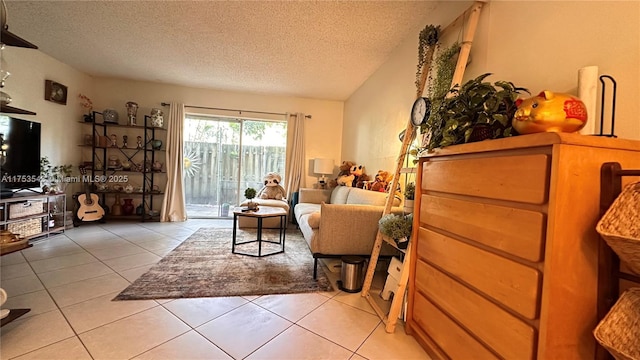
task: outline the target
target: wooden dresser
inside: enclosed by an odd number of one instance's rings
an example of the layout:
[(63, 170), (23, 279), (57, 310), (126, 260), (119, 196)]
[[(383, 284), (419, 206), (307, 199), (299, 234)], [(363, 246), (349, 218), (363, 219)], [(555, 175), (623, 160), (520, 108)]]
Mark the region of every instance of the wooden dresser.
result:
[(596, 344), (592, 332), (597, 324), (597, 268), (599, 234), (594, 230), (599, 217), (600, 168), (603, 162), (616, 161), (629, 168), (640, 168), (640, 142), (572, 134), (542, 133), (448, 147), (420, 157), (417, 197), (419, 213), (415, 218), (410, 272), (407, 329), (434, 358), (469, 359), (594, 359)]

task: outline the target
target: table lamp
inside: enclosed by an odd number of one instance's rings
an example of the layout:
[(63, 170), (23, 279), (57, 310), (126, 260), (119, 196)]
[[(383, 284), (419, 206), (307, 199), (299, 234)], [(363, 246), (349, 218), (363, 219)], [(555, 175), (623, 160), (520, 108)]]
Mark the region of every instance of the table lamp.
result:
[(314, 161), (314, 173), (322, 175), (319, 180), (319, 184), (323, 189), (326, 185), (326, 181), (327, 179), (325, 175), (333, 174), (334, 166), (334, 160), (330, 159), (316, 158)]

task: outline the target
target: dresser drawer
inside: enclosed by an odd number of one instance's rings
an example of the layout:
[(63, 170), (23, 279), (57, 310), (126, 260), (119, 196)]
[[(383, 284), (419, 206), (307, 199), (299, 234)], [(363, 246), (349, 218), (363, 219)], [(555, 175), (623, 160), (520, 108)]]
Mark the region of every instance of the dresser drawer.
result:
[[(416, 263), (416, 293), (420, 292), (435, 304), (470, 333), (472, 333), (501, 357), (507, 359), (533, 359), (535, 352), (537, 331), (532, 327), (445, 274), (419, 259)], [(414, 308), (414, 315), (418, 307), (415, 303)], [(433, 332), (428, 332), (430, 336)]]
[(486, 204), (427, 195), (421, 195), (420, 222), (503, 251), (533, 262), (540, 262), (543, 257), (543, 246), (545, 235), (545, 215), (539, 212), (521, 209)]
[(537, 318), (541, 276), (538, 270), (529, 267), (427, 229), (420, 228), (417, 251), (418, 257), (442, 269), (483, 293), (531, 320)]
[(420, 293), (416, 292), (414, 303), (414, 312), (413, 319), (420, 327), (438, 346), (451, 360), (460, 359), (498, 359), (498, 357), (491, 352), (443, 313)]
[(432, 191), (527, 203), (536, 204), (543, 204), (547, 202), (549, 163), (549, 156), (544, 154), (494, 157), (471, 158), (452, 160), (435, 160), (423, 162), (422, 189)]

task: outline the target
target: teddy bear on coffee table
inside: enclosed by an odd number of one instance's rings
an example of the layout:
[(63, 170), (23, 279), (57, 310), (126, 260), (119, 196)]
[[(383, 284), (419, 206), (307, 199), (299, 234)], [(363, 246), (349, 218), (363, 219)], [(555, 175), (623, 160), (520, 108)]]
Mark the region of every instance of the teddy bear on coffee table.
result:
[(286, 196), (286, 192), (284, 188), (280, 185), (281, 181), (281, 176), (277, 173), (273, 172), (269, 172), (264, 178), (264, 187), (260, 190), (256, 196), (261, 199), (270, 199), (283, 200)]

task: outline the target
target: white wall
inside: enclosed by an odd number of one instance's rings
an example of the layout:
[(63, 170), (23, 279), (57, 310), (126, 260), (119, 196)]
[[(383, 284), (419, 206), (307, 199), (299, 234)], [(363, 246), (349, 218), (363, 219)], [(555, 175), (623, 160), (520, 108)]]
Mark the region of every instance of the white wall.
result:
[[(72, 68), (44, 54), (38, 50), (12, 47), (7, 46), (3, 52), (3, 56), (7, 69), (11, 74), (3, 91), (9, 94), (12, 98), (11, 106), (35, 112), (38, 115), (11, 115), (17, 117), (42, 123), (41, 156), (47, 156), (53, 165), (66, 164), (78, 165), (78, 142), (68, 140), (78, 138), (80, 133), (79, 123), (83, 111), (78, 99), (78, 94), (82, 93), (91, 96), (92, 79), (87, 75)], [(68, 95), (67, 104), (63, 105), (44, 100), (45, 79), (56, 81), (68, 87)]]
[[(484, 72), (494, 72), (493, 79), (507, 79), (530, 90), (533, 95), (545, 90), (577, 94), (577, 70), (583, 66), (598, 65), (600, 74), (609, 74), (617, 80), (616, 126), (615, 132), (620, 138), (640, 139), (639, 101), (640, 91), (640, 1), (539, 1), (516, 2), (506, 1), (491, 2), (481, 18), (479, 36), (475, 46), (485, 50), (485, 61), (469, 68), (469, 73), (475, 75)], [(589, 117), (589, 121), (600, 122), (600, 106), (596, 115)], [(605, 120), (610, 112), (611, 106), (605, 108)], [(610, 95), (610, 86), (607, 90)]]
[[(578, 69), (588, 65), (598, 65), (601, 73), (613, 76), (618, 84), (618, 98), (616, 108), (616, 134), (621, 138), (640, 139), (639, 101), (640, 91), (640, 1), (497, 1), (486, 4), (482, 12), (472, 48), (472, 61), (465, 73), (465, 81), (488, 71), (494, 74), (488, 80), (508, 80), (528, 89), (534, 94), (542, 90), (576, 93)], [(418, 32), (399, 46), (387, 62), (376, 71), (345, 103), (342, 159), (351, 160), (364, 164), (370, 174), (381, 168), (393, 171), (401, 144), (396, 135), (405, 128), (416, 93), (414, 84), (417, 59)], [(438, 11), (444, 13), (461, 3), (445, 3)], [(425, 18), (425, 25), (438, 23)], [(445, 16), (440, 16), (441, 24), (446, 25)], [(594, 121), (600, 121), (598, 113)]]
[[(376, 71), (345, 103), (342, 154), (342, 159), (356, 162), (365, 166), (367, 174), (374, 175), (379, 169), (394, 172), (401, 145), (398, 134), (405, 129), (410, 115), (410, 111), (417, 94), (415, 83), (416, 78), (419, 31), (423, 29), (418, 29), (415, 34), (411, 35), (395, 49), (389, 60)], [(425, 24), (441, 25), (443, 29), (473, 2), (452, 2), (438, 6)]]
[[(12, 97), (11, 106), (35, 112), (36, 115), (9, 114), (14, 117), (35, 121), (41, 123), (41, 156), (49, 159), (52, 165), (70, 164), (74, 166), (73, 172), (78, 175), (79, 155), (79, 143), (74, 140), (80, 137), (81, 130), (79, 125), (83, 111), (78, 100), (79, 92), (92, 97), (92, 79), (87, 75), (37, 50), (13, 47), (7, 46), (2, 54), (6, 68), (11, 74), (2, 90)], [(63, 105), (44, 100), (45, 79), (58, 82), (68, 87), (68, 95), (67, 104)], [(67, 194), (83, 190), (82, 184), (71, 184), (67, 190)], [(67, 199), (68, 207), (73, 203), (70, 195)]]

